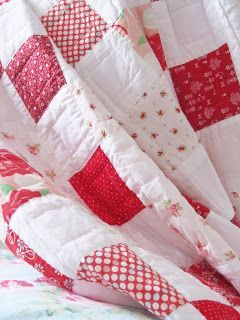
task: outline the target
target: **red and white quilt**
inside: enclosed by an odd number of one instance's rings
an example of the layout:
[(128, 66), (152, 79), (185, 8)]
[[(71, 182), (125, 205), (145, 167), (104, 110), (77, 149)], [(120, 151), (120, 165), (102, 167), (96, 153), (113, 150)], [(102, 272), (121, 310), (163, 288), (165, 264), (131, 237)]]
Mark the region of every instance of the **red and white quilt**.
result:
[(239, 85), (240, 63), (239, 27), (240, 7), (238, 0), (195, 1), (177, 0), (128, 0), (105, 1), (85, 0), (0, 0), (0, 238), (13, 253), (40, 271), (58, 286), (93, 299), (146, 309), (158, 318), (168, 320), (240, 320), (240, 222), (239, 218), (240, 176), (238, 165), (240, 158), (239, 126), (240, 94)]

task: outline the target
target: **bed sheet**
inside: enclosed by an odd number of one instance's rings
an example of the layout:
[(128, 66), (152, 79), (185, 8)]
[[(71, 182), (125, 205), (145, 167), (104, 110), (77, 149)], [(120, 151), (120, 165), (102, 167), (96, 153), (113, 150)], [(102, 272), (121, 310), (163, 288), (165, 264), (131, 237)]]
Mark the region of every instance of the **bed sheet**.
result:
[(156, 319), (143, 312), (132, 309), (128, 309), (108, 304), (104, 304), (81, 297), (59, 288), (49, 282), (36, 270), (31, 268), (21, 260), (14, 257), (11, 253), (4, 249), (0, 249), (0, 320), (31, 320), (38, 319), (43, 320), (48, 319), (65, 320), (72, 319), (91, 320), (95, 319), (102, 320), (153, 320)]

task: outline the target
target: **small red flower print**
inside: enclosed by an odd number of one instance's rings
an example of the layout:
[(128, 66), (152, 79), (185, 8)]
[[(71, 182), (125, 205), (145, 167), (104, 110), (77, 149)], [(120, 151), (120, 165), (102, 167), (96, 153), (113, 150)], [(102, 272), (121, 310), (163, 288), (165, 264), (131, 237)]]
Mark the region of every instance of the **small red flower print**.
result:
[(93, 126), (91, 122), (89, 122), (88, 125), (89, 128), (92, 128)]
[(179, 203), (172, 203), (172, 200), (170, 199), (165, 199), (160, 202), (163, 204), (163, 205), (167, 210), (170, 214), (176, 217), (180, 217), (181, 215), (180, 211), (183, 209), (180, 205)]
[(93, 104), (90, 104), (89, 108), (90, 106), (90, 109), (95, 110), (96, 108), (97, 107)]
[(107, 115), (107, 119), (109, 120), (113, 119), (113, 116), (111, 115)]
[(182, 152), (186, 150), (186, 147), (183, 145), (179, 145), (181, 146), (178, 146), (177, 150), (180, 152)]
[(229, 250), (231, 251), (226, 252), (225, 255), (226, 259), (225, 257), (226, 261), (229, 261), (235, 258), (236, 256), (233, 251)]
[(144, 92), (142, 96), (143, 96), (143, 98), (147, 97), (148, 93), (147, 95), (147, 92)]
[(15, 140), (15, 137), (12, 135), (7, 134), (9, 133), (1, 132), (1, 134), (5, 139), (10, 140)]
[(167, 96), (167, 92), (164, 90), (163, 89), (160, 93), (160, 96), (163, 97)]
[(169, 131), (173, 134), (177, 134), (178, 130), (179, 129), (174, 128)]
[(234, 198), (238, 198), (239, 196), (237, 192), (231, 192), (231, 194)]
[(132, 133), (131, 136), (134, 140), (135, 139), (138, 137), (137, 133)]
[(167, 154), (163, 151), (161, 150), (159, 151), (158, 152), (158, 156), (161, 157)]
[(158, 116), (163, 116), (164, 115), (164, 111), (161, 109), (157, 111), (156, 112)]
[(176, 106), (175, 110), (177, 113), (181, 113), (181, 108), (177, 107)]
[(31, 154), (37, 156), (40, 151), (40, 144), (35, 144), (31, 145), (29, 144), (26, 146), (28, 150)]
[(158, 133), (154, 132), (151, 133), (151, 138), (154, 139), (155, 139), (160, 135)]
[(107, 132), (104, 130), (100, 132), (102, 133), (101, 134), (104, 139), (107, 135)]
[(206, 247), (206, 245), (202, 244), (199, 240), (196, 244), (197, 247), (206, 258), (208, 255), (208, 251)]
[(54, 183), (56, 176), (56, 174), (54, 170), (46, 170), (45, 173), (47, 177), (49, 177)]
[(146, 118), (147, 116), (146, 112), (141, 112), (140, 116), (140, 120), (141, 118), (142, 120)]

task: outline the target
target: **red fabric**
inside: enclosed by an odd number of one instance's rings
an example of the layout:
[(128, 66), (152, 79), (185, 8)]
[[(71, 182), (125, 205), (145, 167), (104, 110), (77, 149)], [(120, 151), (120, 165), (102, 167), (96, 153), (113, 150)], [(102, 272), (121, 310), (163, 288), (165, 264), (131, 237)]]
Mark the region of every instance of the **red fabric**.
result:
[(195, 277), (204, 284), (206, 285), (226, 298), (232, 305), (236, 306), (240, 306), (240, 296), (236, 289), (219, 273), (214, 269), (204, 260), (199, 263), (192, 266), (186, 270), (185, 271), (189, 273)]
[(99, 146), (83, 169), (79, 172), (73, 175), (69, 181), (73, 187), (90, 209), (104, 221), (112, 225), (121, 225), (128, 221), (145, 207), (134, 192), (133, 192), (126, 186), (125, 182), (121, 179), (110, 161)]
[(147, 36), (146, 37), (149, 43), (157, 58), (163, 70), (165, 70), (167, 67), (167, 65), (163, 49), (160, 36), (158, 33), (155, 33), (155, 34)]
[(207, 300), (200, 300), (198, 301), (191, 302), (193, 306), (201, 312), (206, 319), (207, 320), (240, 320), (240, 313), (231, 307), (218, 302)]
[(240, 110), (240, 87), (232, 61), (229, 50), (228, 45), (225, 44), (218, 49), (199, 58), (178, 66), (169, 69), (176, 92), (182, 109), (195, 131), (202, 129), (220, 121), (238, 114)]
[(31, 191), (26, 189), (22, 189), (20, 190), (15, 190), (11, 193), (9, 201), (1, 206), (2, 208), (2, 212), (4, 220), (5, 220), (8, 224), (10, 220), (15, 211), (22, 205), (29, 201), (30, 200), (37, 197), (41, 197), (41, 193), (38, 191)]
[(66, 82), (64, 76), (57, 59), (52, 45), (50, 39), (46, 36), (39, 36), (33, 35), (21, 47), (17, 52), (6, 69), (6, 72), (13, 83), (20, 96), (33, 119), (34, 119), (37, 124), (51, 101), (60, 89)]
[(111, 286), (117, 290), (129, 295), (151, 312), (157, 316), (165, 317), (173, 311), (187, 302), (183, 295), (174, 288), (164, 279), (148, 265), (133, 252), (129, 249), (127, 245), (120, 244), (104, 248), (101, 250), (96, 250), (92, 255), (86, 256), (81, 264), (77, 273), (78, 277), (87, 281), (94, 282), (107, 286)]
[(231, 221), (233, 224), (240, 228), (240, 219), (235, 215), (233, 219)]
[(53, 283), (66, 289), (72, 290), (73, 284), (73, 280), (64, 275), (60, 273), (39, 256), (30, 248), (26, 245), (22, 239), (20, 239), (18, 235), (12, 230), (8, 228), (7, 236), (5, 241), (6, 245), (13, 254), (20, 258), (36, 269), (49, 279)]
[(68, 63), (77, 63), (96, 43), (100, 41), (107, 30), (107, 25), (105, 21), (89, 6), (85, 0), (72, 0), (70, 4), (68, 0), (60, 0), (54, 8), (41, 18), (41, 20), (49, 35), (60, 49), (64, 57)]
[(211, 210), (200, 203), (185, 195), (186, 196), (184, 196), (191, 206), (193, 207), (197, 214), (198, 214), (204, 218), (204, 219), (207, 218), (208, 215), (210, 211)]
[(0, 0), (0, 5), (1, 5), (10, 1), (11, 0)]
[(17, 156), (4, 149), (0, 149), (0, 176), (4, 177), (11, 176), (15, 174), (19, 174), (24, 175), (33, 173), (38, 174), (34, 169), (23, 160)]
[(3, 74), (4, 69), (3, 68), (1, 61), (0, 62), (0, 80)]

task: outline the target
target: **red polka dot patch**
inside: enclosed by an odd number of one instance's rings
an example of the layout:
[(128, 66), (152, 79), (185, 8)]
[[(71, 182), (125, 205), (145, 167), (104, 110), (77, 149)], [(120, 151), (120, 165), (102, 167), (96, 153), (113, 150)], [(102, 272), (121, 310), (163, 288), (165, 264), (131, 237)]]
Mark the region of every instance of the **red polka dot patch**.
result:
[(48, 278), (50, 282), (65, 289), (72, 291), (73, 285), (73, 280), (62, 274), (55, 269), (39, 256), (30, 248), (26, 245), (22, 239), (20, 239), (18, 235), (12, 230), (8, 229), (6, 238), (5, 243), (11, 252), (19, 258), (23, 260), (30, 265), (43, 274), (44, 276)]
[(60, 49), (64, 57), (68, 63), (77, 63), (96, 43), (100, 41), (107, 30), (107, 23), (87, 4), (85, 0), (60, 0), (56, 6), (40, 19), (41, 20), (49, 35)]
[(179, 293), (164, 279), (141, 259), (137, 257), (135, 253), (129, 249), (127, 245), (121, 244), (104, 248), (104, 249), (95, 251), (92, 255), (85, 257), (83, 262), (81, 262), (78, 272), (78, 277), (87, 281), (98, 283), (108, 287), (112, 287), (119, 291), (129, 295), (138, 302), (155, 315), (161, 317), (165, 317), (177, 308), (183, 305), (187, 302), (181, 293)]
[(31, 36), (26, 42), (17, 52), (6, 69), (6, 71), (23, 101), (30, 114), (37, 124), (53, 98), (64, 84), (66, 83), (64, 76), (54, 52), (54, 50), (50, 40), (47, 36)]
[(197, 301), (191, 302), (194, 306), (197, 309), (203, 314), (206, 319), (207, 320), (240, 320), (240, 315), (238, 311), (231, 307), (220, 303), (218, 302), (207, 300), (201, 300)]
[(212, 52), (192, 61), (169, 69), (176, 92), (182, 109), (195, 131), (202, 129), (227, 118), (228, 118), (240, 113), (240, 88), (239, 84), (229, 50), (228, 45), (226, 44)]
[(189, 273), (195, 277), (204, 284), (211, 288), (213, 290), (217, 292), (227, 299), (232, 305), (236, 306), (240, 306), (240, 296), (236, 289), (219, 273), (208, 264), (207, 261), (204, 260), (199, 263), (192, 266), (186, 270), (185, 271)]
[(100, 147), (98, 147), (96, 151), (82, 170), (71, 177), (69, 181), (70, 183), (82, 199), (92, 211), (104, 221), (112, 225), (121, 225), (129, 220), (146, 207), (143, 204), (133, 191), (130, 190), (125, 183), (119, 176), (112, 164)]
[(197, 201), (185, 195), (186, 196), (184, 196), (189, 203), (194, 209), (198, 215), (202, 216), (204, 219), (207, 218), (208, 215), (210, 211), (210, 209), (206, 207)]

